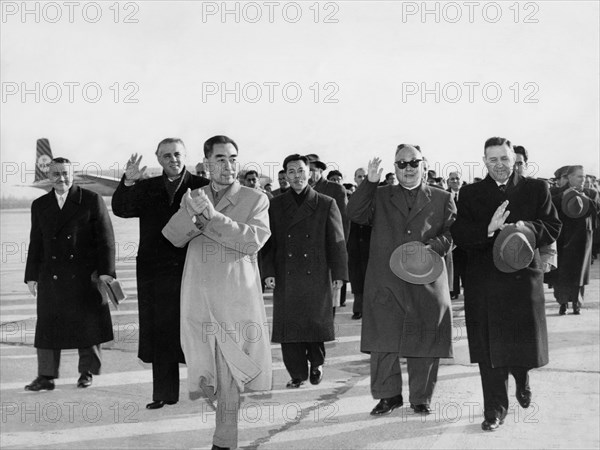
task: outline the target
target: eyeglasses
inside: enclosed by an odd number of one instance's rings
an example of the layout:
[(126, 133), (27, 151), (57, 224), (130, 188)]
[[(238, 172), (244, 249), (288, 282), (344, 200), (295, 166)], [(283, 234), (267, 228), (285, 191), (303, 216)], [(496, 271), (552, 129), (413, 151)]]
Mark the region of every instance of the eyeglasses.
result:
[(404, 169), (409, 165), (413, 168), (418, 168), (420, 163), (424, 160), (421, 159), (413, 159), (415, 160), (407, 161), (395, 161), (395, 165), (400, 169)]

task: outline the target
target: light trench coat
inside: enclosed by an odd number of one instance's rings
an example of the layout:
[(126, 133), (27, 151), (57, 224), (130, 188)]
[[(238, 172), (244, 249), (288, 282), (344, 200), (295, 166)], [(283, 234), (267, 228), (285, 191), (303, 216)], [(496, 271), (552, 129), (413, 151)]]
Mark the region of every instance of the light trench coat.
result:
[[(212, 386), (217, 392), (216, 350), (220, 349), (240, 390), (271, 390), (272, 380), (270, 339), (262, 293), (260, 276), (257, 261), (257, 253), (270, 236), (267, 196), (259, 191), (241, 186), (236, 181), (215, 207), (216, 215), (209, 221), (193, 221), (183, 205), (163, 229), (163, 234), (173, 245), (181, 247), (189, 243), (183, 275), (181, 293), (181, 342), (188, 368), (189, 398), (196, 398), (202, 395), (204, 385)], [(212, 201), (210, 185), (202, 188)], [(192, 192), (192, 196), (198, 195), (197, 190)]]

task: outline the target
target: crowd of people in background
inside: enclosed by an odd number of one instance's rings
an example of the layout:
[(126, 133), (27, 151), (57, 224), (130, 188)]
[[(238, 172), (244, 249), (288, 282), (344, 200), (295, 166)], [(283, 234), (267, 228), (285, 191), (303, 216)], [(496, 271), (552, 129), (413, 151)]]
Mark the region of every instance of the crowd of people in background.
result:
[[(528, 372), (549, 362), (543, 281), (552, 288), (562, 317), (571, 303), (574, 316), (581, 314), (591, 266), (599, 251), (599, 180), (580, 165), (561, 166), (549, 180), (528, 177), (529, 151), (501, 137), (487, 139), (482, 158), (489, 174), (468, 184), (456, 169), (445, 178), (430, 169), (419, 145), (400, 144), (394, 152), (394, 172), (383, 174), (380, 157), (375, 156), (348, 181), (336, 167), (331, 169), (315, 154), (285, 156), (276, 189), (255, 170), (239, 171), (238, 144), (227, 136), (213, 136), (204, 144), (204, 160), (195, 167), (195, 175), (186, 169), (187, 150), (180, 138), (161, 140), (155, 154), (164, 174), (147, 179), (137, 154), (131, 156), (111, 203), (115, 216), (139, 218), (140, 240), (136, 272), (139, 310), (139, 359), (152, 364), (153, 390), (150, 410), (179, 402), (179, 363), (187, 363), (190, 399), (203, 397), (217, 410), (213, 448), (237, 447), (240, 394), (245, 390), (270, 390), (272, 382), (270, 341), (281, 344), (283, 362), (291, 378), (285, 387), (299, 389), (307, 380), (316, 386), (324, 379), (325, 343), (335, 339), (335, 310), (346, 305), (346, 288), (349, 281), (354, 298), (352, 320), (361, 321), (361, 351), (370, 354), (371, 394), (378, 402), (371, 412), (374, 417), (388, 414), (403, 404), (400, 356), (407, 359), (410, 407), (418, 414), (430, 414), (440, 359), (453, 357), (451, 301), (463, 295), (471, 361), (479, 364), (484, 398), (484, 431), (494, 431), (504, 423), (508, 406), (507, 380), (510, 373), (516, 379), (516, 399), (524, 409), (532, 403)], [(58, 375), (61, 349), (79, 348), (79, 388), (89, 388), (101, 367), (100, 345), (114, 338), (108, 304), (89, 280), (115, 281), (115, 238), (107, 209), (99, 195), (73, 185), (73, 167), (67, 158), (54, 158), (47, 173), (54, 190), (34, 201), (25, 282), (39, 303), (35, 342), (38, 359), (38, 377), (24, 388), (30, 391), (52, 390)], [(273, 289), (273, 325), (268, 331), (262, 292)], [(241, 339), (236, 330), (253, 330), (252, 339)]]

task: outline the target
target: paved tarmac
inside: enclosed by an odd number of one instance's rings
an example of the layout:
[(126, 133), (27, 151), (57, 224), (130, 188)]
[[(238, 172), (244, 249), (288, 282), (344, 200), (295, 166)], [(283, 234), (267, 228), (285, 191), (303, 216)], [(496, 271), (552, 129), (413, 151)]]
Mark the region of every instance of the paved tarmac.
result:
[[(494, 433), (481, 431), (482, 411), (482, 394), (478, 368), (469, 362), (462, 297), (453, 303), (455, 358), (442, 361), (431, 416), (415, 415), (407, 404), (385, 417), (373, 418), (368, 414), (376, 402), (370, 397), (368, 356), (360, 353), (360, 321), (351, 321), (352, 295), (336, 315), (337, 341), (326, 344), (327, 354), (324, 381), (318, 386), (306, 385), (296, 390), (285, 389), (288, 376), (283, 366), (279, 346), (273, 346), (274, 384), (272, 393), (245, 393), (240, 416), (240, 447), (268, 449), (334, 448), (338, 449), (459, 448), (599, 448), (600, 355), (599, 348), (599, 285), (600, 264), (592, 265), (592, 280), (581, 315), (560, 316), (550, 291), (545, 291), (550, 347), (550, 365), (530, 372), (533, 402), (527, 410), (521, 408), (514, 398), (514, 381), (510, 380), (511, 406), (504, 425)], [(103, 374), (94, 378), (93, 387), (77, 390), (77, 352), (72, 350), (63, 351), (60, 374), (55, 391), (36, 393), (23, 391), (23, 387), (36, 376), (36, 357), (33, 343), (35, 320), (35, 300), (26, 293), (26, 285), (10, 281), (23, 275), (2, 269), (0, 368), (1, 423), (0, 448), (11, 448), (210, 448), (214, 426), (214, 414), (203, 400), (188, 401), (185, 366), (181, 366), (181, 394), (179, 404), (152, 411), (144, 409), (151, 398), (151, 369), (137, 360), (137, 307), (133, 261), (119, 262), (118, 272), (130, 297), (118, 311), (112, 310), (116, 341), (106, 344), (103, 353)], [(268, 318), (272, 317), (272, 295), (265, 293)], [(406, 384), (403, 397), (409, 397)]]

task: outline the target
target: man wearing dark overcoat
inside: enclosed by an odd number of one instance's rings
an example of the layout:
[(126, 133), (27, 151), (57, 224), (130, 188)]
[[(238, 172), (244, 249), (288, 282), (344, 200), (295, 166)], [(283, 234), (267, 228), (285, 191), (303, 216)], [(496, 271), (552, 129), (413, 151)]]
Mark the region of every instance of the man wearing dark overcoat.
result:
[(295, 154), (287, 157), (283, 163), (291, 188), (285, 193), (272, 199), (269, 210), (270, 224), (272, 235), (265, 247), (263, 258), (263, 273), (268, 287), (274, 288), (272, 342), (281, 343), (284, 363), (291, 377), (287, 387), (296, 388), (303, 384), (309, 377), (308, 363), (310, 363), (310, 383), (317, 384), (322, 380), (325, 357), (324, 342), (334, 340), (334, 331), (332, 309), (333, 289), (340, 289), (344, 281), (348, 281), (347, 268), (347, 256), (341, 215), (335, 201), (330, 197), (318, 193), (308, 185), (309, 169), (308, 158)]
[(32, 295), (37, 296), (37, 319), (34, 345), (37, 349), (38, 363), (38, 377), (24, 389), (34, 391), (54, 389), (54, 379), (59, 377), (61, 349), (78, 349), (80, 375), (77, 386), (81, 388), (89, 387), (92, 383), (92, 375), (99, 375), (101, 366), (100, 344), (113, 339), (112, 324), (107, 299), (103, 299), (93, 279), (109, 283), (115, 276), (115, 246), (112, 224), (103, 199), (96, 193), (73, 185), (73, 166), (67, 158), (55, 158), (50, 162), (48, 176), (53, 188), (49, 193), (35, 200), (31, 207), (32, 222), (25, 274), (25, 280)]
[[(451, 230), (456, 244), (468, 252), (465, 281), (465, 313), (471, 362), (479, 364), (483, 390), (485, 419), (481, 426), (484, 431), (495, 431), (503, 422), (508, 410), (508, 374), (512, 373), (516, 382), (516, 397), (522, 407), (528, 407), (531, 400), (528, 372), (531, 368), (541, 367), (548, 363), (548, 347), (542, 265), (538, 249), (555, 241), (559, 234), (561, 225), (551, 199), (547, 185), (544, 181), (523, 177), (514, 171), (515, 155), (511, 143), (507, 139), (494, 137), (485, 142), (483, 159), (489, 174), (479, 183), (465, 186), (461, 190), (457, 219)], [(493, 260), (493, 248), (496, 237), (505, 224), (521, 222), (535, 235), (535, 254), (529, 266), (515, 272), (505, 273), (496, 267)]]
[[(585, 287), (589, 282), (589, 274), (592, 258), (593, 230), (598, 227), (598, 214), (600, 210), (600, 200), (597, 192), (583, 187), (585, 180), (585, 172), (582, 165), (572, 165), (567, 170), (568, 183), (557, 189), (553, 197), (553, 202), (558, 211), (559, 218), (564, 226), (557, 241), (558, 259), (558, 266), (553, 279), (554, 295), (559, 305), (559, 315), (565, 315), (569, 301), (573, 306), (573, 314), (578, 315), (584, 296)], [(566, 214), (562, 205), (564, 196), (574, 190), (583, 198), (587, 198), (587, 211), (579, 217), (572, 217)]]
[(160, 232), (179, 208), (182, 197), (188, 188), (194, 189), (207, 185), (209, 180), (191, 174), (185, 168), (186, 150), (182, 140), (174, 138), (167, 138), (159, 143), (156, 152), (157, 160), (164, 170), (161, 176), (144, 178), (145, 167), (140, 169), (141, 156), (134, 155), (128, 160), (125, 173), (112, 198), (112, 207), (115, 215), (126, 218), (139, 217), (140, 239), (136, 264), (139, 317), (139, 343), (138, 356), (143, 362), (152, 363), (153, 381), (153, 401), (147, 405), (147, 409), (158, 409), (167, 404), (176, 404), (179, 397), (179, 363), (185, 362), (180, 342), (180, 289), (187, 247), (176, 248)]
[[(466, 263), (466, 258), (467, 256), (465, 251), (455, 245), (452, 254), (453, 271), (452, 284), (451, 299), (458, 299), (461, 291), (461, 281), (464, 286), (464, 271)], [(447, 191), (450, 192), (456, 205), (458, 205), (459, 199), (459, 194), (461, 186), (461, 173), (454, 171), (449, 173), (448, 180), (448, 187)]]
[(438, 373), (439, 359), (452, 357), (452, 322), (448, 281), (446, 270), (433, 282), (426, 284), (412, 284), (397, 277), (390, 268), (390, 257), (394, 250), (401, 245), (415, 241), (423, 243), (443, 258), (451, 251), (450, 226), (455, 217), (455, 206), (449, 192), (428, 186), (423, 180), (425, 172), (423, 156), (418, 146), (401, 144), (396, 150), (395, 162), (398, 185), (378, 186), (382, 171), (379, 157), (369, 161), (367, 178), (350, 198), (348, 209), (350, 220), (360, 224), (372, 224), (370, 255), (365, 281), (361, 343), (361, 352), (370, 353), (371, 377), (371, 394), (379, 401), (370, 415), (384, 415), (403, 405), (400, 357), (406, 357), (409, 380), (410, 404), (416, 413), (428, 414)]

